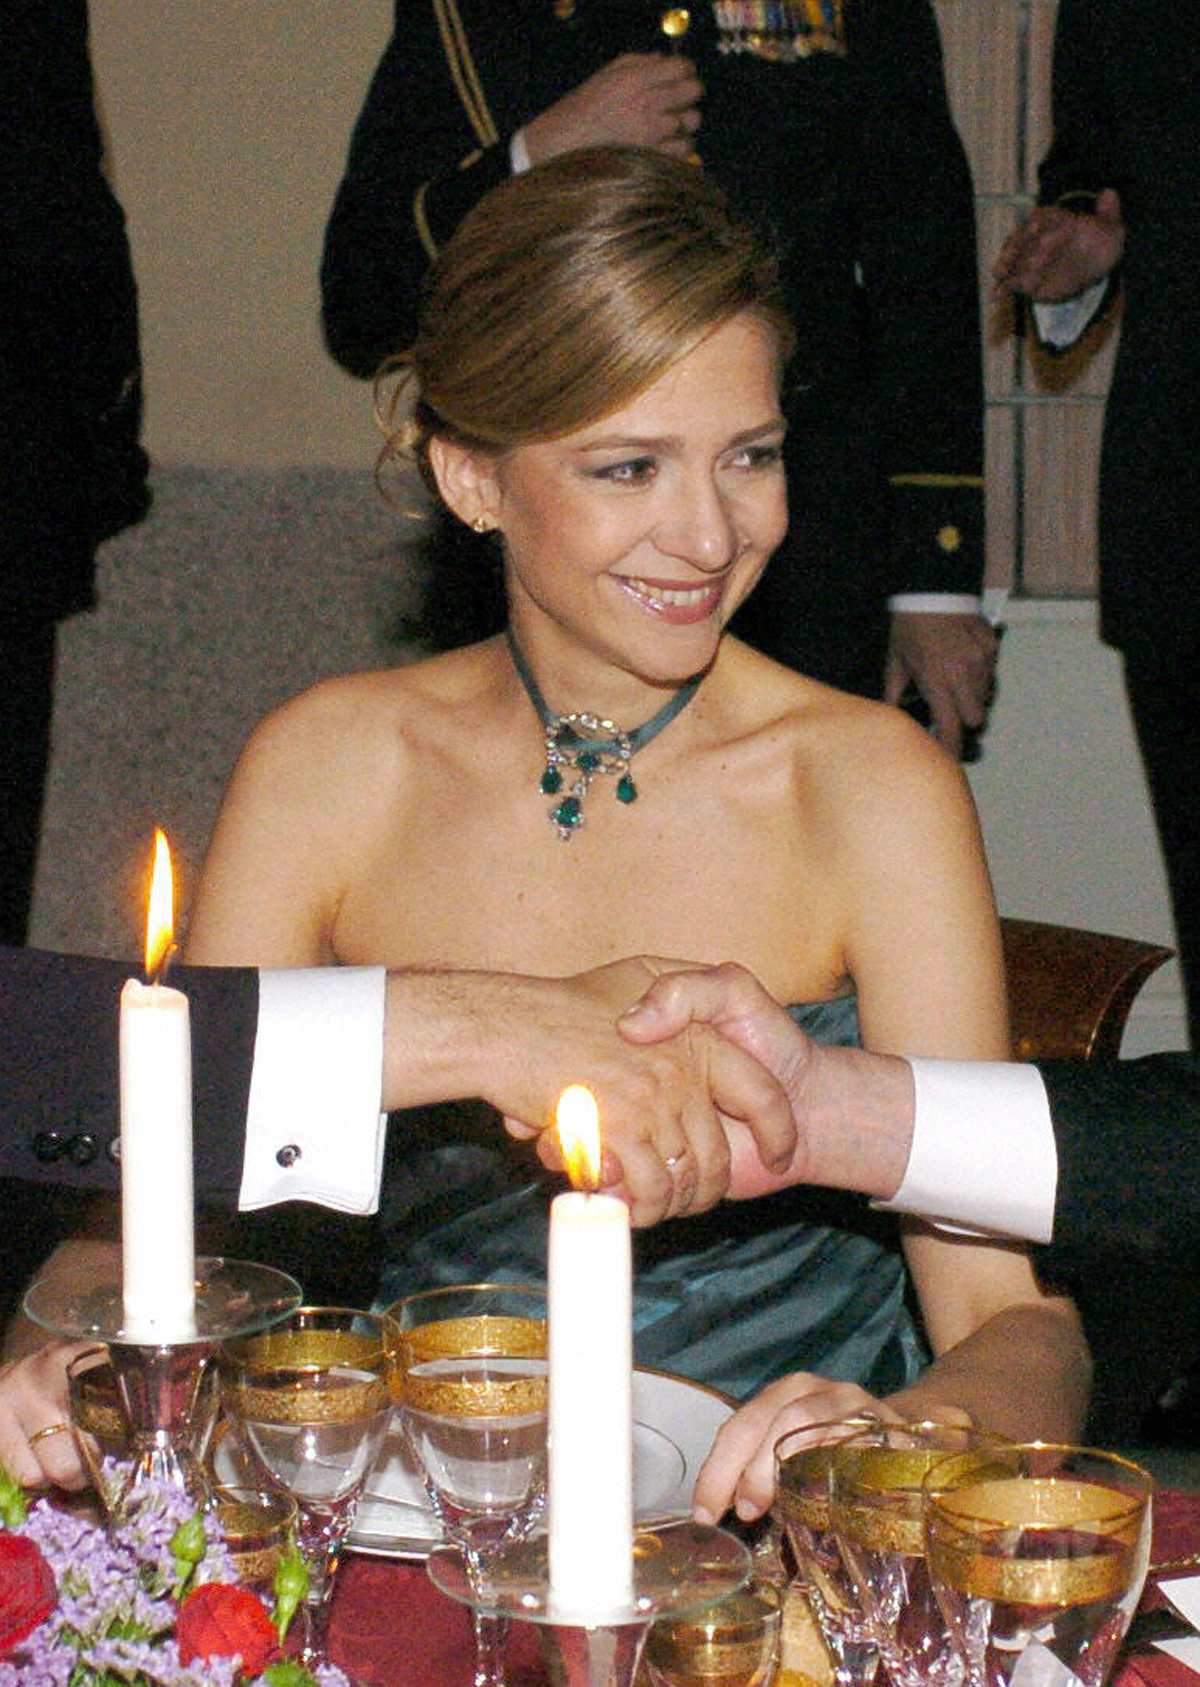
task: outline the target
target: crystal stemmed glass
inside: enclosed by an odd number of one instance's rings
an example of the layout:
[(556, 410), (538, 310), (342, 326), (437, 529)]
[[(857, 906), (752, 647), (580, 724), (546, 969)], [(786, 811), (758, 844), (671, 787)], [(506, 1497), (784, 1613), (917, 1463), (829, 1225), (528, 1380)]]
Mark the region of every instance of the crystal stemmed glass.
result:
[[(121, 1494), (131, 1480), (134, 1440), (124, 1395), (107, 1346), (94, 1346), (77, 1353), (67, 1365), (68, 1412), (84, 1461), (106, 1516), (112, 1521), (119, 1514)], [(186, 1424), (187, 1440), (196, 1470), (202, 1470), (218, 1412), (215, 1370), (205, 1357), (180, 1375), (179, 1386), (183, 1398), (175, 1401), (177, 1420)]]
[(859, 1416), (836, 1422), (813, 1424), (783, 1436), (774, 1447), (775, 1485), (774, 1516), (787, 1535), (796, 1563), (799, 1577), (833, 1663), (836, 1687), (869, 1687), (876, 1672), (879, 1652), (844, 1564), (830, 1521), (829, 1471), (838, 1446), (854, 1436), (868, 1436), (881, 1427), (877, 1418)]
[(344, 1308), (301, 1308), (267, 1331), (224, 1344), (219, 1354), (222, 1403), (237, 1436), (274, 1482), (297, 1501), (297, 1544), (308, 1569), (303, 1662), (323, 1662), (328, 1607), (341, 1544), (353, 1520), (368, 1474), (379, 1453), (392, 1411), (397, 1332), (390, 1317)]
[[(502, 1285), (472, 1285), (426, 1291), (403, 1299), (392, 1310), (400, 1329), (401, 1422), (446, 1537), (461, 1549), (472, 1584), (485, 1586), (489, 1553), (528, 1532), (541, 1515), (545, 1495), (547, 1383), (545, 1294), (539, 1289)], [(507, 1621), (476, 1611), (474, 1618), (476, 1644), (475, 1687), (503, 1687), (502, 1645)]]
[(754, 1582), (688, 1618), (660, 1621), (652, 1627), (646, 1640), (645, 1662), (652, 1687), (765, 1687), (773, 1680), (779, 1656), (782, 1612), (782, 1590), (766, 1582)]
[(985, 1469), (1006, 1442), (981, 1430), (939, 1423), (882, 1424), (842, 1442), (830, 1464), (830, 1518), (843, 1561), (893, 1687), (960, 1687), (965, 1669), (932, 1589), (925, 1559), (922, 1483), (929, 1468), (940, 1459), (954, 1454), (963, 1465)]
[(295, 1534), (298, 1512), (296, 1501), (280, 1488), (263, 1489), (238, 1485), (214, 1485), (208, 1509), (215, 1520), (240, 1583), (265, 1593), (271, 1592), (276, 1567)]
[(1092, 1687), (1105, 1683), (1140, 1595), (1149, 1556), (1151, 1479), (1143, 1469), (1116, 1455), (1073, 1446), (1032, 1444), (1009, 1447), (984, 1470), (956, 1457), (937, 1462), (927, 1473), (924, 1485), (925, 1533), (930, 1580), (973, 1687), (1007, 1687), (1012, 1680), (1073, 1680)]

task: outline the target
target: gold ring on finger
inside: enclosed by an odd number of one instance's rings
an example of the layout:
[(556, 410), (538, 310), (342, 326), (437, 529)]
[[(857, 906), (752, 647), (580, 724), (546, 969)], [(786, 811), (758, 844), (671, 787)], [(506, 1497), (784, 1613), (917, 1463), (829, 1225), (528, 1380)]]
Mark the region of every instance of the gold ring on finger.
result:
[(30, 1446), (36, 1445), (39, 1441), (64, 1432), (70, 1433), (71, 1425), (63, 1420), (42, 1427), (31, 1434), (28, 1438)]

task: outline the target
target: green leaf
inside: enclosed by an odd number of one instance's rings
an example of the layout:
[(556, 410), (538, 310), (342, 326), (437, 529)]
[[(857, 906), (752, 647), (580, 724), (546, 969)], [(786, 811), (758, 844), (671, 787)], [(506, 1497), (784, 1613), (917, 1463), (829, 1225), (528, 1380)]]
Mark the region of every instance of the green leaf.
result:
[(280, 1660), (268, 1666), (260, 1679), (270, 1687), (318, 1687), (315, 1679), (309, 1671), (295, 1659)]

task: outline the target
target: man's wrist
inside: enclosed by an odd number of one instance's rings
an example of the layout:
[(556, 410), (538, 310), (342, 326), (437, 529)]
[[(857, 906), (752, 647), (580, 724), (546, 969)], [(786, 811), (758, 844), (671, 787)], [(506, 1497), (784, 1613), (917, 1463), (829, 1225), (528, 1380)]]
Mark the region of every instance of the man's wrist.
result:
[(392, 1110), (485, 1094), (495, 1051), (489, 1029), (498, 1022), (510, 980), (504, 975), (483, 972), (407, 970), (388, 972), (385, 991), (385, 1024), (382, 1088), (384, 1108)]
[(909, 1063), (900, 1057), (868, 1053), (861, 1050), (814, 1044), (806, 1061), (800, 1090), (787, 1089), (800, 1130), (806, 1142), (808, 1181), (824, 1186), (855, 1190), (883, 1200), (893, 1196), (902, 1183), (911, 1148), (914, 1107), (913, 1077)]

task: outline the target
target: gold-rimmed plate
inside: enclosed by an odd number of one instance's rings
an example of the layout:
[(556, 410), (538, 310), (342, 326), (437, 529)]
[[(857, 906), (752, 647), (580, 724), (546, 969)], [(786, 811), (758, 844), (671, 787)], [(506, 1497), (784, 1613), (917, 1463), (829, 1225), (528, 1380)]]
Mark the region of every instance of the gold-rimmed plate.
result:
[[(734, 1409), (722, 1394), (682, 1378), (647, 1370), (636, 1370), (633, 1378), (635, 1515), (643, 1526), (689, 1512), (694, 1482), (715, 1435)], [(423, 1560), (440, 1539), (439, 1529), (397, 1419), (394, 1423), (372, 1473), (347, 1544), (362, 1553), (378, 1556)]]

